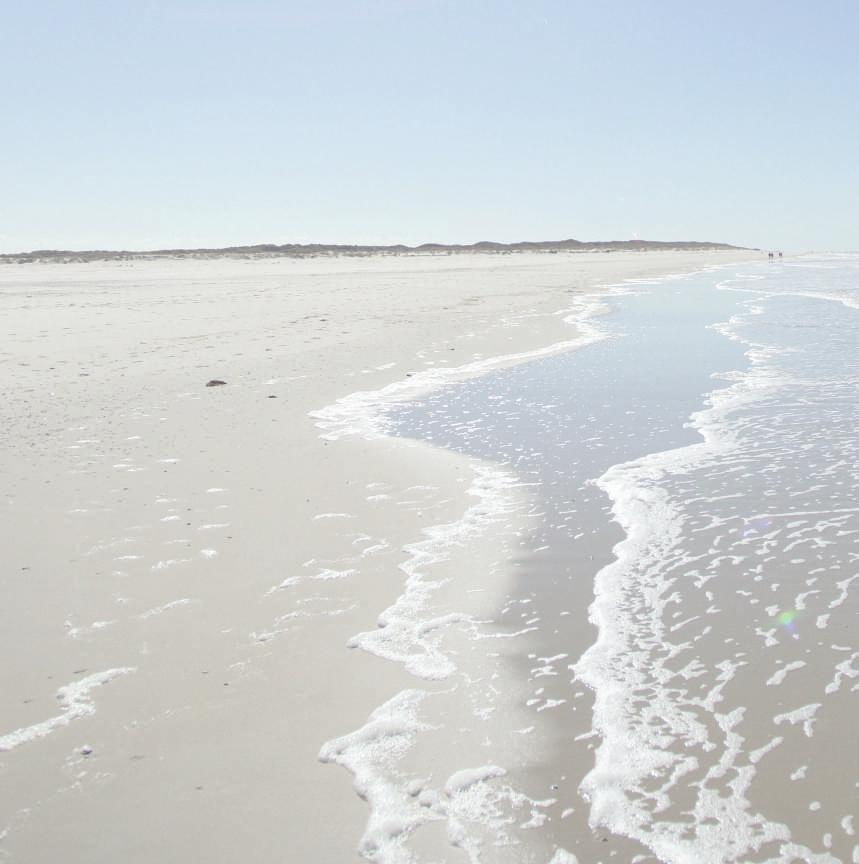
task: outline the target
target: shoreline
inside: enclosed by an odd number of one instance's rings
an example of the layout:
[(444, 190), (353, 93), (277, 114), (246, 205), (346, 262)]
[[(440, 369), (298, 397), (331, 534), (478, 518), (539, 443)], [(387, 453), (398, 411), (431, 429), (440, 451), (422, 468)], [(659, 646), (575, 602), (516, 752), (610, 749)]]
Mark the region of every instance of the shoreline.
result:
[[(582, 348), (612, 336), (591, 322), (594, 317), (612, 312), (610, 305), (612, 297), (620, 296), (635, 290), (635, 285), (674, 281), (689, 275), (722, 269), (718, 264), (684, 273), (672, 273), (646, 278), (630, 278), (618, 283), (600, 286), (592, 293), (578, 297), (573, 307), (556, 312), (563, 322), (576, 328), (578, 336), (524, 352), (495, 356), (479, 362), (443, 370), (441, 374), (417, 375), (414, 379), (397, 381), (376, 391), (352, 393), (326, 408), (311, 413), (323, 437), (333, 440), (351, 436), (360, 436), (371, 439), (405, 440), (445, 452), (455, 452), (429, 440), (408, 437), (401, 439), (392, 432), (385, 412), (397, 405), (424, 397), (451, 384), (479, 377), (489, 372), (513, 367), (522, 363)], [(535, 752), (523, 763), (507, 767), (493, 767), (489, 776), (512, 776), (517, 781), (524, 780), (525, 786), (516, 787), (515, 793), (536, 804), (538, 800), (527, 796), (540, 793), (527, 781), (537, 778), (554, 779), (556, 770), (545, 771), (553, 764), (557, 765), (563, 751), (552, 751), (548, 741), (539, 741)], [(520, 598), (519, 602), (531, 602), (523, 599), (525, 588), (514, 573), (512, 582), (500, 594), (493, 613), (486, 621), (496, 633), (505, 629), (498, 619), (498, 613), (505, 602), (509, 604), (515, 596)], [(527, 861), (546, 861), (571, 854), (562, 846), (535, 835), (528, 851)], [(625, 832), (617, 832), (610, 835), (613, 842), (614, 854), (622, 853), (632, 857), (647, 851), (646, 846), (624, 836)], [(361, 776), (361, 769), (356, 767), (356, 761), (367, 771), (366, 761), (344, 758), (332, 754), (331, 747), (337, 748), (338, 742), (330, 742), (323, 749), (323, 761), (336, 761), (348, 768), (356, 777)], [(556, 800), (549, 798), (532, 810), (533, 817), (541, 821), (549, 815), (539, 807), (551, 808)], [(380, 860), (387, 861), (386, 847), (376, 836), (370, 846), (374, 855), (381, 854)], [(378, 711), (368, 721), (368, 725), (354, 732), (352, 736), (359, 736), (380, 721)], [(376, 824), (377, 833), (380, 817), (370, 796), (371, 807), (370, 824)], [(623, 544), (630, 542), (628, 537), (608, 549), (608, 559), (612, 558)], [(515, 653), (508, 658), (514, 669), (520, 666), (524, 656)], [(420, 818), (408, 825), (407, 834), (426, 822)], [(506, 685), (512, 688), (528, 679), (526, 673)], [(469, 670), (469, 675), (487, 674), (479, 668)], [(505, 705), (506, 716), (512, 716), (514, 705)], [(583, 612), (593, 625), (591, 606)], [(495, 470), (508, 471), (506, 463), (499, 463)], [(499, 765), (505, 765), (505, 758), (512, 754), (508, 752), (501, 755)], [(403, 691), (397, 698), (408, 698), (413, 691)], [(542, 787), (545, 795), (548, 788), (559, 788), (546, 782)], [(389, 709), (387, 703), (378, 709), (383, 715)], [(593, 768), (582, 776), (591, 777), (597, 769)], [(480, 460), (462, 457), (480, 466)], [(598, 576), (612, 565), (608, 564), (599, 570)], [(564, 818), (567, 812), (562, 816), (556, 812), (551, 818)], [(522, 714), (522, 722), (527, 722), (529, 715)], [(418, 729), (412, 716), (412, 729)], [(342, 741), (352, 741), (351, 736), (346, 736)], [(556, 660), (556, 657), (547, 657), (542, 660)], [(550, 650), (544, 648), (543, 653), (551, 654)], [(597, 628), (602, 639), (602, 628)], [(412, 670), (420, 677), (420, 671)], [(468, 769), (480, 772), (484, 769)], [(526, 860), (521, 857), (510, 860)], [(366, 774), (362, 786), (366, 785)], [(385, 803), (390, 807), (390, 799)], [(423, 849), (418, 840), (418, 848)], [(550, 664), (547, 669), (555, 668)]]
[[(762, 372), (761, 363), (766, 369), (766, 360), (771, 358), (771, 353), (777, 355), (785, 352), (761, 345), (741, 335), (741, 331), (735, 332), (735, 325), (754, 318), (754, 314), (762, 314), (753, 303), (757, 296), (763, 294), (770, 299), (792, 297), (813, 298), (817, 301), (828, 303), (836, 302), (849, 308), (855, 308), (855, 303), (851, 303), (846, 296), (820, 292), (808, 292), (794, 289), (768, 294), (754, 288), (756, 276), (747, 273), (742, 277), (730, 278), (726, 281), (716, 278), (709, 281), (714, 282), (712, 290), (717, 290), (731, 286), (737, 282), (751, 284), (751, 288), (747, 287), (739, 289), (749, 294), (748, 303), (734, 311), (729, 303), (725, 317), (710, 318), (711, 322), (705, 329), (714, 331), (729, 341), (743, 346), (742, 356), (734, 359), (740, 365), (714, 365), (708, 376), (710, 380), (706, 387), (699, 391), (694, 391), (696, 395), (689, 414), (677, 418), (678, 422), (689, 419), (683, 427), (692, 429), (692, 437), (686, 442), (681, 441), (666, 448), (657, 447), (643, 451), (644, 455), (625, 458), (613, 463), (599, 477), (596, 484), (602, 490), (608, 492), (614, 491), (609, 496), (612, 501), (615, 520), (626, 529), (621, 539), (609, 552), (608, 558), (612, 560), (599, 569), (597, 587), (597, 598), (589, 611), (591, 616), (595, 615), (602, 620), (597, 641), (584, 653), (578, 664), (574, 664), (569, 667), (585, 675), (580, 680), (598, 690), (597, 696), (599, 715), (596, 719), (597, 730), (601, 729), (603, 733), (603, 743), (599, 746), (597, 764), (578, 778), (584, 777), (584, 783), (581, 788), (585, 790), (587, 799), (593, 802), (594, 829), (599, 831), (601, 827), (609, 829), (613, 832), (606, 837), (596, 837), (604, 842), (612, 842), (612, 854), (620, 853), (629, 856), (646, 855), (648, 861), (651, 854), (670, 857), (673, 861), (678, 855), (678, 860), (689, 854), (697, 854), (702, 852), (702, 847), (681, 838), (679, 834), (675, 835), (671, 831), (680, 831), (681, 817), (688, 814), (676, 813), (677, 824), (673, 823), (670, 819), (664, 824), (657, 819), (650, 830), (650, 820), (645, 816), (646, 808), (637, 808), (631, 801), (629, 805), (630, 814), (618, 803), (619, 793), (617, 778), (620, 775), (630, 776), (641, 784), (637, 788), (634, 781), (629, 784), (646, 800), (649, 793), (654, 796), (655, 812), (660, 812), (656, 798), (657, 793), (651, 792), (646, 783), (658, 766), (676, 764), (678, 773), (682, 775), (681, 769), (691, 770), (686, 763), (691, 762), (697, 767), (697, 759), (691, 760), (683, 755), (684, 747), (679, 744), (677, 748), (673, 748), (673, 752), (660, 749), (665, 745), (658, 743), (663, 739), (660, 731), (650, 729), (645, 725), (644, 729), (638, 731), (638, 745), (633, 752), (627, 752), (626, 736), (621, 722), (621, 732), (616, 729), (607, 730), (606, 721), (607, 717), (611, 717), (615, 720), (621, 720), (615, 714), (619, 709), (618, 700), (622, 690), (628, 699), (631, 692), (639, 693), (639, 688), (633, 686), (617, 687), (616, 682), (612, 693), (612, 683), (608, 682), (608, 695), (604, 693), (606, 681), (595, 679), (594, 672), (600, 665), (600, 653), (606, 654), (606, 643), (612, 641), (612, 631), (610, 627), (606, 630), (605, 623), (614, 621), (617, 616), (632, 615), (621, 607), (611, 609), (611, 599), (607, 600), (606, 583), (616, 571), (622, 575), (632, 566), (642, 571), (632, 578), (631, 587), (627, 585), (627, 591), (634, 594), (639, 583), (643, 582), (648, 586), (640, 592), (646, 595), (640, 599), (640, 606), (647, 606), (652, 594), (661, 595), (675, 580), (658, 582), (655, 587), (646, 578), (646, 567), (637, 562), (638, 554), (629, 555), (629, 549), (637, 550), (646, 541), (652, 545), (666, 544), (669, 548), (672, 543), (672, 531), (668, 530), (667, 535), (663, 537), (660, 525), (654, 526), (645, 509), (640, 520), (632, 519), (624, 508), (634, 508), (640, 504), (635, 498), (635, 492), (643, 483), (646, 488), (648, 481), (653, 479), (646, 469), (656, 466), (659, 473), (671, 473), (666, 467), (676, 469), (681, 466), (685, 472), (702, 468), (711, 460), (718, 461), (717, 456), (726, 450), (731, 450), (734, 444), (732, 435), (728, 434), (726, 440), (714, 440), (714, 435), (719, 439), (731, 430), (725, 426), (726, 419), (723, 415), (736, 411), (738, 405), (750, 409), (761, 400), (765, 401), (781, 390), (790, 379), (772, 381)], [(756, 796), (752, 795), (750, 804), (748, 799), (742, 797), (731, 808), (730, 822), (735, 826), (742, 823), (743, 829), (738, 836), (731, 838), (729, 845), (737, 843), (736, 850), (744, 849), (749, 853), (759, 850), (759, 846), (765, 842), (782, 842), (781, 854), (787, 854), (788, 847), (793, 854), (812, 855), (816, 842), (809, 837), (811, 821), (794, 815), (792, 820), (780, 820), (777, 814), (772, 812), (770, 799), (775, 789), (772, 777), (767, 778), (766, 773), (762, 774), (763, 794), (759, 788)], [(755, 773), (755, 766), (762, 757), (784, 740), (781, 735), (767, 741), (767, 721), (774, 723), (776, 727), (788, 723), (795, 724), (804, 718), (808, 721), (803, 728), (803, 734), (809, 739), (812, 734), (812, 722), (808, 719), (813, 717), (813, 710), (822, 707), (817, 702), (791, 712), (785, 711), (782, 702), (778, 701), (778, 708), (771, 717), (759, 715), (750, 719), (751, 733), (743, 731), (751, 742), (756, 741), (764, 746), (752, 748), (752, 743), (745, 752), (741, 747), (735, 754), (731, 748), (735, 746), (728, 741), (728, 749), (724, 756), (743, 779), (740, 788), (744, 795)], [(467, 407), (466, 415), (476, 408), (478, 416), (487, 408), (486, 393), (494, 394), (490, 399), (501, 398), (502, 389), (494, 389), (491, 385), (487, 388), (464, 388), (463, 394), (453, 391), (447, 402), (450, 407), (449, 411), (443, 407), (445, 401), (444, 397), (437, 398), (434, 409), (418, 410), (419, 420), (423, 414), (424, 425), (411, 423), (411, 431), (399, 434), (413, 435), (419, 440), (435, 441), (434, 436), (429, 434), (429, 430), (438, 429), (440, 423), (446, 420), (456, 426), (461, 425), (463, 408)], [(720, 659), (720, 654), (713, 654), (713, 646), (701, 656), (704, 662), (709, 664), (713, 667), (713, 675), (717, 675), (713, 688), (708, 698), (714, 705), (720, 701), (720, 691), (733, 676), (737, 669), (748, 664), (744, 661), (731, 662), (725, 661), (715, 662)], [(689, 717), (697, 706), (702, 706), (700, 699), (690, 695), (687, 702), (680, 701), (677, 705), (671, 705), (670, 701), (664, 706), (664, 710), (656, 709), (655, 715), (662, 718), (664, 723), (670, 723), (678, 730), (682, 730), (686, 722), (684, 706), (689, 709)], [(522, 766), (524, 773), (531, 773), (538, 776), (542, 774), (544, 781), (543, 790), (548, 789), (550, 780), (557, 782), (556, 771), (551, 771), (551, 763), (558, 765), (570, 764), (570, 760), (558, 759), (559, 753), (549, 754), (546, 762)], [(548, 664), (544, 667), (534, 667), (532, 662), (531, 674), (546, 675), (559, 674), (552, 671), (553, 663), (569, 655), (553, 654), (560, 647), (556, 640), (553, 646), (551, 638), (540, 646), (528, 645), (532, 651), (542, 650), (544, 654), (553, 656), (539, 658)], [(719, 843), (729, 843), (725, 835), (718, 835), (712, 832), (706, 819), (704, 823), (696, 826), (700, 834), (695, 836), (695, 840), (704, 843), (703, 854), (719, 854), (719, 850), (724, 848)], [(734, 732), (733, 727), (739, 723), (746, 708), (740, 707), (730, 714), (716, 714), (714, 718), (722, 731), (728, 733), (731, 741), (742, 742), (745, 738)], [(652, 662), (632, 663), (628, 673), (637, 681), (638, 670), (650, 670), (654, 666), (657, 670), (653, 675), (656, 680), (660, 681), (659, 670), (665, 671), (668, 676), (667, 680), (673, 675), (683, 674), (683, 670), (673, 672), (662, 662), (657, 659)], [(768, 686), (778, 686), (788, 672), (806, 666), (809, 661), (804, 660), (792, 663), (780, 670), (776, 666), (772, 676), (764, 682)], [(844, 670), (849, 668), (849, 662), (836, 665), (834, 679), (826, 686), (826, 694), (838, 693), (843, 681)], [(678, 627), (686, 626), (691, 621), (697, 620), (708, 614), (712, 614), (719, 609), (704, 608), (708, 604), (700, 597), (701, 608), (694, 610), (698, 613), (670, 628), (671, 632)], [(449, 438), (441, 437), (448, 441), (447, 445), (440, 443), (434, 446), (449, 446), (454, 453), (471, 453), (471, 449), (464, 445), (463, 439), (456, 434)], [(844, 602), (849, 582), (845, 581), (837, 584), (840, 594), (833, 599), (828, 608), (839, 606)], [(811, 515), (826, 516), (831, 512), (824, 509), (810, 512), (800, 511), (774, 514), (774, 516), (783, 516), (802, 517)], [(659, 509), (660, 493), (658, 486), (650, 492), (645, 488), (642, 498)], [(760, 623), (756, 632), (758, 636), (766, 637), (765, 647), (770, 648), (778, 643), (772, 634), (775, 630), (768, 633), (762, 629)], [(805, 609), (805, 597), (821, 592), (816, 588), (799, 594), (795, 602), (796, 609)], [(639, 481), (632, 492), (627, 491), (622, 478), (627, 474), (633, 475)], [(715, 742), (704, 736), (703, 741), (706, 745), (703, 749), (705, 753), (719, 746), (718, 731)], [(816, 628), (826, 628), (830, 613), (817, 617)], [(528, 674), (527, 664), (523, 654), (520, 658), (522, 669), (519, 678), (524, 679)], [(706, 778), (722, 776), (717, 765), (712, 764)], [(792, 807), (802, 809), (802, 792), (791, 790), (800, 799), (792, 802)], [(845, 513), (853, 512), (852, 508), (832, 510), (831, 515), (842, 517)], [(506, 469), (510, 464), (500, 451), (497, 464)], [(635, 656), (635, 652), (631, 650), (632, 645), (627, 645), (625, 649), (619, 652), (621, 656)], [(716, 799), (707, 799), (704, 792), (705, 801), (701, 805), (707, 813), (707, 806), (714, 807)], [(658, 561), (664, 557), (664, 548), (661, 553), (651, 554), (647, 560)], [(791, 781), (805, 775), (805, 766), (791, 775)], [(521, 597), (527, 593), (528, 585), (526, 581), (515, 594)], [(481, 447), (473, 450), (484, 458), (493, 458), (486, 456), (487, 450)], [(756, 659), (755, 663), (749, 662), (753, 668), (759, 661), (764, 661), (764, 655), (752, 654)], [(735, 700), (739, 696), (742, 705), (743, 695), (748, 696), (748, 690), (744, 695), (742, 690), (733, 694)], [(703, 743), (697, 738), (683, 746), (690, 747)], [(730, 580), (727, 585), (719, 590), (730, 594), (732, 586)], [(775, 614), (771, 609), (779, 607), (767, 607), (764, 619)], [(470, 426), (470, 435), (478, 434), (479, 422), (477, 426)], [(759, 520), (765, 520), (770, 514), (763, 508)], [(563, 729), (569, 739), (571, 732), (568, 721)], [(828, 850), (832, 842), (831, 835), (827, 834), (830, 839), (822, 841)], [(849, 651), (848, 646), (833, 646), (833, 650)], [(635, 838), (645, 846), (632, 846), (633, 841), (626, 838)], [(436, 418), (432, 423), (426, 422), (428, 411)], [(836, 802), (835, 807), (842, 807), (845, 800), (842, 793), (841, 800)], [(599, 845), (589, 851), (591, 855), (599, 854)], [(724, 649), (718, 639), (715, 648), (717, 652)], [(813, 578), (804, 583), (806, 587), (815, 583), (817, 579)], [(737, 589), (736, 595), (748, 595), (750, 592)], [(752, 809), (763, 806), (764, 816)], [(623, 664), (615, 670), (623, 678)], [(670, 647), (675, 637), (667, 637), (667, 630), (665, 636)], [(704, 735), (704, 726), (700, 725), (697, 729), (698, 734)], [(689, 643), (676, 646), (678, 652), (685, 647), (689, 647)], [(575, 852), (582, 854), (580, 849), (570, 845), (569, 848)], [(785, 689), (785, 695), (795, 700), (799, 694), (795, 693), (791, 697)], [(801, 563), (804, 559), (800, 558), (789, 562), (793, 564)], [(655, 645), (661, 644), (661, 640), (654, 636), (653, 641)], [(529, 380), (532, 386), (536, 386), (533, 374)], [(529, 653), (528, 658), (537, 658), (538, 653)], [(740, 570), (732, 576), (741, 577), (744, 573)], [(849, 827), (843, 830), (852, 837), (852, 832)], [(514, 388), (514, 392), (524, 393), (520, 384), (518, 390)], [(562, 595), (563, 599), (569, 604), (569, 595)], [(641, 672), (641, 680), (646, 679), (647, 672)], [(845, 718), (843, 714), (840, 719), (833, 722), (843, 723)], [(706, 635), (711, 628), (706, 626), (702, 635)], [(649, 649), (645, 646), (639, 649), (643, 654)], [(816, 788), (816, 795), (821, 796), (822, 789)], [(603, 660), (603, 665), (610, 665), (610, 660)], [(772, 590), (779, 588), (778, 584), (772, 584)], [(501, 766), (506, 766), (503, 760), (496, 763)], [(842, 838), (836, 842), (842, 844), (847, 842)], [(736, 641), (731, 638), (723, 641), (730, 643)], [(697, 674), (704, 674), (704, 665)], [(753, 603), (761, 602), (762, 598), (756, 598)], [(572, 656), (573, 660), (579, 653), (574, 651)], [(791, 839), (791, 831), (794, 831), (795, 839)], [(766, 268), (760, 268), (759, 272), (763, 274)], [(741, 651), (735, 656), (740, 657), (744, 656)], [(678, 518), (675, 512), (670, 519)], [(724, 499), (738, 496), (726, 495)], [(669, 651), (668, 658), (673, 657), (673, 653)], [(710, 591), (705, 594), (711, 600)], [(665, 775), (671, 772), (665, 767)], [(809, 699), (811, 694), (806, 694), (805, 699)], [(778, 658), (776, 664), (784, 662)], [(556, 789), (558, 785), (552, 785), (551, 789)], [(570, 836), (582, 836), (581, 830), (579, 835), (574, 834)], [(475, 397), (474, 402), (469, 401), (471, 397)], [(743, 765), (747, 758), (749, 765)], [(551, 696), (559, 695), (550, 691)], [(753, 581), (761, 581), (759, 576)], [(561, 819), (565, 819), (565, 814), (561, 814)], [(681, 439), (690, 437), (684, 434)], [(558, 814), (553, 814), (552, 819), (556, 818)], [(514, 440), (524, 442), (523, 438)], [(796, 759), (796, 750), (792, 754)], [(531, 790), (526, 790), (531, 794), (535, 793)], [(556, 401), (551, 396), (549, 401)], [(789, 810), (789, 805), (782, 809)], [(662, 698), (669, 699), (668, 694)], [(527, 393), (536, 392), (530, 389)], [(804, 524), (801, 521), (793, 524)], [(538, 544), (531, 542), (532, 547)], [(733, 638), (734, 633), (728, 630)], [(835, 860), (828, 857), (824, 856), (828, 860)], [(420, 431), (413, 430), (425, 430), (425, 434)], [(735, 515), (731, 519), (740, 518)], [(669, 529), (675, 524), (671, 522)], [(608, 612), (604, 609), (608, 604)], [(706, 767), (702, 765), (702, 773)], [(696, 588), (701, 586), (696, 582)], [(615, 651), (615, 661), (618, 653)], [(653, 742), (648, 746), (647, 741)], [(771, 760), (767, 760), (768, 767)], [(702, 454), (708, 457), (703, 459)], [(738, 370), (731, 372), (725, 370)], [(744, 517), (747, 522), (749, 517)], [(714, 380), (721, 383), (713, 383)], [(718, 566), (718, 560), (714, 566)]]
[[(356, 633), (374, 631), (377, 617), (402, 591), (402, 548), (420, 536), (420, 525), (453, 523), (463, 513), (462, 460), (449, 454), (360, 439), (325, 441), (306, 414), (349, 393), (386, 387), (405, 371), (450, 368), (463, 352), (478, 364), (498, 355), (539, 351), (570, 336), (557, 310), (592, 287), (651, 269), (700, 268), (703, 255), (562, 256), (339, 262), (337, 273), (326, 273), (326, 262), (171, 262), (138, 266), (76, 265), (73, 272), (9, 267), (0, 270), (0, 298), (15, 320), (1, 368), (11, 395), (3, 413), (14, 446), (8, 456), (9, 573), (22, 573), (10, 587), (5, 638), (31, 653), (8, 674), (5, 735), (55, 716), (54, 692), (84, 670), (136, 667), (138, 671), (90, 693), (94, 712), (0, 757), (11, 780), (0, 800), (2, 844), (12, 860), (26, 860), (63, 842), (71, 860), (146, 860), (183, 845), (188, 832), (203, 833), (210, 860), (226, 860), (239, 850), (263, 859), (272, 851), (332, 862), (353, 854), (368, 813), (343, 776), (315, 760), (322, 743), (361, 726), (377, 705), (415, 682), (395, 665), (345, 645)], [(304, 785), (306, 799), (296, 805), (293, 832), (277, 833), (271, 804), (293, 785)], [(186, 822), (154, 836), (144, 830), (170, 804), (182, 807)], [(345, 828), (335, 836), (319, 834), (319, 800), (336, 807)], [(96, 812), (112, 824), (94, 847), (83, 828)], [(40, 546), (26, 526), (37, 511), (54, 543)], [(232, 837), (223, 814), (239, 806), (247, 821)], [(27, 616), (35, 591), (49, 599), (37, 621)], [(229, 381), (211, 392), (200, 389), (210, 376)], [(156, 765), (172, 765), (173, 779), (166, 784)], [(273, 771), (263, 753), (281, 754)], [(141, 814), (124, 826), (120, 812)], [(27, 817), (14, 814), (41, 801)], [(283, 751), (284, 720), (291, 745)], [(71, 763), (80, 777), (69, 785)], [(75, 755), (86, 743), (93, 755)]]
[[(785, 779), (796, 780), (808, 767), (792, 772), (784, 763), (799, 756), (815, 767), (826, 758), (827, 745), (806, 749), (818, 709), (826, 709), (825, 697), (840, 691), (839, 665), (827, 687), (787, 688), (783, 697), (767, 698), (760, 692), (780, 686), (790, 671), (826, 664), (825, 652), (797, 646), (804, 659), (790, 663), (780, 654), (758, 682), (734, 682), (744, 671), (766, 666), (768, 650), (778, 647), (779, 603), (773, 604), (715, 644), (699, 643), (710, 627), (695, 635), (697, 675), (709, 675), (712, 686), (704, 698), (678, 684), (670, 660), (692, 644), (669, 634), (716, 610), (730, 594), (751, 596), (754, 583), (764, 581), (763, 565), (741, 564), (746, 556), (738, 554), (728, 575), (715, 573), (721, 559), (699, 570), (703, 556), (689, 553), (690, 534), (682, 529), (696, 513), (670, 485), (674, 478), (697, 478), (749, 461), (761, 430), (747, 431), (750, 418), (768, 417), (769, 407), (794, 403), (797, 389), (809, 400), (820, 399), (820, 381), (793, 377), (779, 362), (796, 350), (765, 336), (762, 342), (749, 333), (769, 302), (803, 298), (857, 308), (846, 296), (790, 286), (775, 292), (757, 284), (766, 276), (756, 274), (716, 281), (714, 291), (746, 295), (729, 319), (712, 323), (709, 328), (743, 348), (743, 367), (714, 373), (715, 386), (702, 395), (701, 406), (688, 417), (696, 440), (611, 466), (595, 483), (610, 498), (613, 518), (624, 529), (624, 537), (613, 549), (613, 560), (598, 571), (589, 616), (598, 628), (598, 638), (571, 669), (595, 692), (594, 727), (602, 739), (581, 788), (591, 803), (593, 824), (641, 842), (661, 861), (729, 855), (738, 859), (765, 853), (768, 859), (840, 861), (856, 855), (850, 818), (842, 835), (819, 831), (807, 814), (822, 809), (821, 801), (807, 809), (807, 798), (831, 796), (829, 818), (836, 823), (851, 793), (832, 794), (831, 767), (812, 791), (783, 788)], [(757, 501), (757, 516), (734, 508), (707, 510), (702, 521), (717, 527), (709, 554), (731, 557), (750, 541), (734, 541), (733, 548), (715, 550), (720, 540), (759, 532), (753, 525), (784, 519), (796, 527), (806, 515), (843, 519), (848, 507), (807, 511), (792, 504), (808, 480), (800, 472), (800, 488), (785, 484), (786, 499)], [(694, 822), (683, 825), (676, 805), (660, 820), (656, 796), (673, 790), (672, 776), (692, 778), (708, 769), (694, 805)], [(779, 580), (768, 585), (770, 602), (782, 579), (790, 581), (789, 568), (807, 560), (787, 557), (774, 541), (768, 561), (778, 561)], [(819, 584), (815, 594), (832, 587), (807, 574), (823, 572), (823, 566), (800, 574), (793, 591)], [(678, 561), (697, 577), (681, 607), (682, 586), (676, 576)], [(707, 705), (720, 732), (696, 725), (696, 708)], [(805, 721), (802, 744), (772, 729)], [(829, 722), (837, 728), (850, 721), (845, 705), (831, 709)], [(720, 795), (714, 784), (729, 771), (736, 773), (728, 796)], [(641, 692), (648, 692), (648, 707), (642, 712), (629, 706)], [(674, 627), (666, 610), (673, 600), (683, 611), (673, 613), (684, 620)], [(835, 582), (839, 595), (826, 608), (835, 608), (845, 600), (844, 583)], [(824, 699), (788, 712), (783, 706), (811, 698)], [(788, 624), (797, 611), (789, 611), (784, 641), (800, 638)], [(728, 641), (741, 647), (729, 661), (722, 653)], [(706, 762), (703, 753), (722, 750), (720, 759)], [(804, 611), (806, 594), (799, 593), (795, 609)], [(828, 613), (815, 623), (817, 630), (828, 627)], [(745, 498), (734, 485), (726, 498)], [(778, 747), (776, 761), (761, 761)], [(632, 791), (621, 804), (618, 789)], [(783, 532), (776, 526), (767, 535), (769, 540)], [(816, 669), (816, 683), (825, 677), (825, 669)], [(834, 572), (842, 569), (836, 552)], [(667, 785), (654, 793), (663, 778)], [(756, 646), (752, 636), (764, 637)]]

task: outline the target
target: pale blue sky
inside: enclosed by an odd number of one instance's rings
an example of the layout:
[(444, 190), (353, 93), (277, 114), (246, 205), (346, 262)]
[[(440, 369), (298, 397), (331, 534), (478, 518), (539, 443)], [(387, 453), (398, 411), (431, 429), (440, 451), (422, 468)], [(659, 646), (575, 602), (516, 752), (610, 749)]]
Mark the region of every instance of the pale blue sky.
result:
[(271, 0), (162, 0), (49, 2), (3, 3), (0, 252), (39, 248), (142, 248), (264, 242), (470, 242), (480, 239), (704, 239), (791, 249), (859, 249), (859, 2), (814, 2), (644, 2), (377, 0), (362, 2), (278, 2)]

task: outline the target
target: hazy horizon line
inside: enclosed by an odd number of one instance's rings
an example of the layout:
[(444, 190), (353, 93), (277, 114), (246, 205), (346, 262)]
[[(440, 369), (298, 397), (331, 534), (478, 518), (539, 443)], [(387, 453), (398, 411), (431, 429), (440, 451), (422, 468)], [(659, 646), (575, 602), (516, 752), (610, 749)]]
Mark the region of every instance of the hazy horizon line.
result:
[(650, 240), (642, 238), (599, 240), (579, 240), (571, 237), (562, 239), (499, 241), (485, 239), (472, 242), (449, 242), (427, 241), (415, 244), (399, 242), (390, 243), (308, 242), (268, 242), (232, 244), (220, 246), (176, 246), (152, 248), (117, 248), (93, 247), (84, 249), (59, 248), (42, 248), (0, 253), (0, 258), (11, 258), (37, 256), (80, 255), (142, 255), (192, 253), (223, 253), (235, 251), (255, 252), (348, 250), (365, 251), (421, 251), (430, 249), (445, 250), (475, 250), (486, 247), (512, 250), (523, 247), (559, 247), (644, 246), (662, 247), (679, 246), (716, 247), (755, 251), (764, 247), (745, 246), (710, 240)]

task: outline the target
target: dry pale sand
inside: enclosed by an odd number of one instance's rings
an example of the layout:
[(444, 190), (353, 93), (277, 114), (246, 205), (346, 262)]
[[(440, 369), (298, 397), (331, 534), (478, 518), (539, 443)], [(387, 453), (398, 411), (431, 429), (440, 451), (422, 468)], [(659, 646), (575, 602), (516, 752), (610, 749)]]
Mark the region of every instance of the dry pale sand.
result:
[[(405, 550), (430, 525), (457, 522), (473, 502), (474, 466), (454, 455), (405, 441), (355, 436), (325, 441), (309, 413), (356, 391), (373, 391), (424, 370), (541, 348), (575, 336), (561, 313), (575, 297), (602, 284), (741, 260), (754, 254), (722, 252), (232, 260), (164, 260), (90, 264), (9, 265), (0, 268), (0, 356), (3, 512), (2, 683), (0, 687), (0, 856), (19, 862), (354, 861), (369, 812), (342, 769), (317, 760), (323, 743), (361, 727), (372, 710), (405, 689), (430, 686), (400, 664), (348, 646), (351, 636), (375, 630), (379, 614), (403, 592)], [(503, 564), (511, 532), (488, 522), (432, 568), (435, 575), (458, 574), (433, 600), (442, 610), (449, 594), (470, 585), (470, 613), (486, 613), (509, 574)], [(461, 764), (441, 732), (434, 759)], [(466, 860), (437, 837), (437, 860)], [(205, 388), (211, 378), (224, 379), (226, 386)]]

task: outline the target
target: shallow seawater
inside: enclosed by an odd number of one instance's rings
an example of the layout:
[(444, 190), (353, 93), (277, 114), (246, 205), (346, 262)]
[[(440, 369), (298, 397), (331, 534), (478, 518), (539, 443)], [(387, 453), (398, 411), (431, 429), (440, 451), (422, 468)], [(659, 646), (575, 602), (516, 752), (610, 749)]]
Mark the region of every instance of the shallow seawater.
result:
[(622, 286), (597, 324), (607, 338), (589, 346), (454, 384), (393, 411), (394, 432), (499, 464), (533, 489), (537, 524), (519, 558), (516, 597), (497, 613), (499, 626), (532, 625), (512, 670), (531, 686), (535, 734), (551, 742), (552, 758), (528, 770), (559, 799), (543, 832), (581, 860), (661, 860), (673, 862), (859, 861), (859, 743), (854, 718), (859, 687), (859, 476), (859, 256), (823, 256), (723, 268), (676, 279)]

